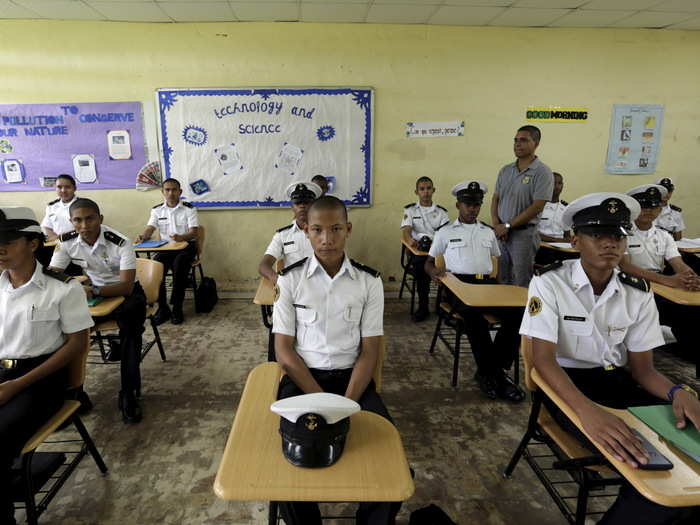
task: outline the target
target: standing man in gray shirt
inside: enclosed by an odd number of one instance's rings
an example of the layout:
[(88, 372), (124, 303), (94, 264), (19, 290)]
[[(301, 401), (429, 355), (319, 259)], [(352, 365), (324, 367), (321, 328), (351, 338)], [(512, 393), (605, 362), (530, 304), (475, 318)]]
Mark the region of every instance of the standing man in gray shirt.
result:
[(528, 124), (518, 129), (514, 141), (515, 162), (505, 165), (499, 172), (491, 205), (491, 218), (501, 253), (499, 261), (499, 279), (502, 283), (527, 287), (533, 275), (533, 266), (535, 255), (539, 246), (538, 224), (540, 215), (547, 201), (552, 198), (554, 181), (551, 169), (539, 160), (535, 153), (540, 141), (541, 133), (537, 127)]

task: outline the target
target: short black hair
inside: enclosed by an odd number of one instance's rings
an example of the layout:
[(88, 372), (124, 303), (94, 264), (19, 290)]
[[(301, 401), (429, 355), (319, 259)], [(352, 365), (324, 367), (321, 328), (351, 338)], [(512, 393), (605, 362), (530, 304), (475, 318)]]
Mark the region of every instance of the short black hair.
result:
[(541, 139), (541, 132), (539, 128), (535, 126), (531, 125), (526, 125), (519, 128), (518, 132), (524, 131), (529, 133), (531, 137), (535, 142), (539, 143)]
[(168, 178), (164, 180), (162, 186), (164, 187), (167, 182), (168, 184), (168, 182), (176, 184), (179, 189), (181, 189), (181, 185), (179, 181), (177, 179), (173, 178)]
[(557, 172), (553, 172), (553, 176), (555, 177), (559, 177), (563, 182), (563, 176), (559, 173)]
[(317, 180), (321, 180), (327, 183), (328, 181), (324, 175), (319, 174), (312, 176), (311, 182), (313, 182)]
[(90, 199), (86, 198), (79, 198), (70, 205), (69, 213), (71, 217), (75, 209), (86, 208), (90, 209), (94, 211), (100, 216), (100, 210), (98, 204), (94, 201)]
[(347, 208), (343, 201), (334, 196), (326, 195), (313, 201), (308, 210), (309, 217), (313, 210), (321, 211), (334, 210), (342, 210), (344, 218), (347, 222), (348, 217), (347, 212)]
[(57, 176), (56, 181), (60, 180), (58, 179), (63, 179), (67, 180), (71, 183), (74, 188), (76, 188), (76, 182), (72, 175), (62, 173)]
[(416, 182), (416, 190), (421, 182), (429, 182), (434, 186), (433, 180), (426, 176), (422, 176), (418, 178)]

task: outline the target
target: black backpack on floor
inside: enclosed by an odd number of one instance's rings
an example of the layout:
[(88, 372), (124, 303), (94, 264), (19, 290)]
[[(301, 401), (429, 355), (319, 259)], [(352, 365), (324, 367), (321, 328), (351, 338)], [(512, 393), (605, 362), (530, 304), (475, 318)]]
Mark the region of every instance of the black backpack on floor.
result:
[(203, 277), (195, 293), (195, 311), (198, 313), (210, 313), (218, 300), (218, 297), (216, 283), (214, 279), (210, 277)]

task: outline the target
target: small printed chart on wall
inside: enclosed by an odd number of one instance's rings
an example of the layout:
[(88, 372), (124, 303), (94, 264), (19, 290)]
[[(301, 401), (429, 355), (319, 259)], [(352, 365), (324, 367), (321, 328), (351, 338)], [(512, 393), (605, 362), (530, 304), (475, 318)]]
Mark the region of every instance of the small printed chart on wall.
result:
[(329, 178), (329, 192), (351, 206), (369, 206), (372, 202), (372, 152), (374, 92), (371, 88), (349, 88), (276, 88), (160, 89), (156, 92), (159, 122), (159, 140), (165, 178), (176, 178), (182, 183), (184, 196), (200, 209), (235, 208), (270, 208), (290, 205), (284, 190), (294, 181), (309, 181), (317, 173)]
[(79, 189), (117, 189), (134, 187), (134, 178), (146, 160), (142, 119), (141, 102), (107, 102), (103, 103), (12, 104), (0, 105), (0, 191), (45, 191), (54, 186), (56, 176), (63, 173), (73, 175)]
[(650, 174), (655, 172), (660, 148), (660, 143), (664, 111), (664, 105), (621, 105), (615, 104), (613, 109), (606, 163), (606, 172), (612, 174)]

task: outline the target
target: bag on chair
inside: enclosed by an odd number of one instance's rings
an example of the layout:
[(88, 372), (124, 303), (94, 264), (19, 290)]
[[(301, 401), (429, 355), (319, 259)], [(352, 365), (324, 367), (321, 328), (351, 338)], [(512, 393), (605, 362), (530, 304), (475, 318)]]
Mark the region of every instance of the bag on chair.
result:
[(210, 313), (218, 300), (218, 297), (216, 283), (214, 279), (210, 277), (204, 277), (197, 288), (195, 295), (195, 311), (198, 313)]

